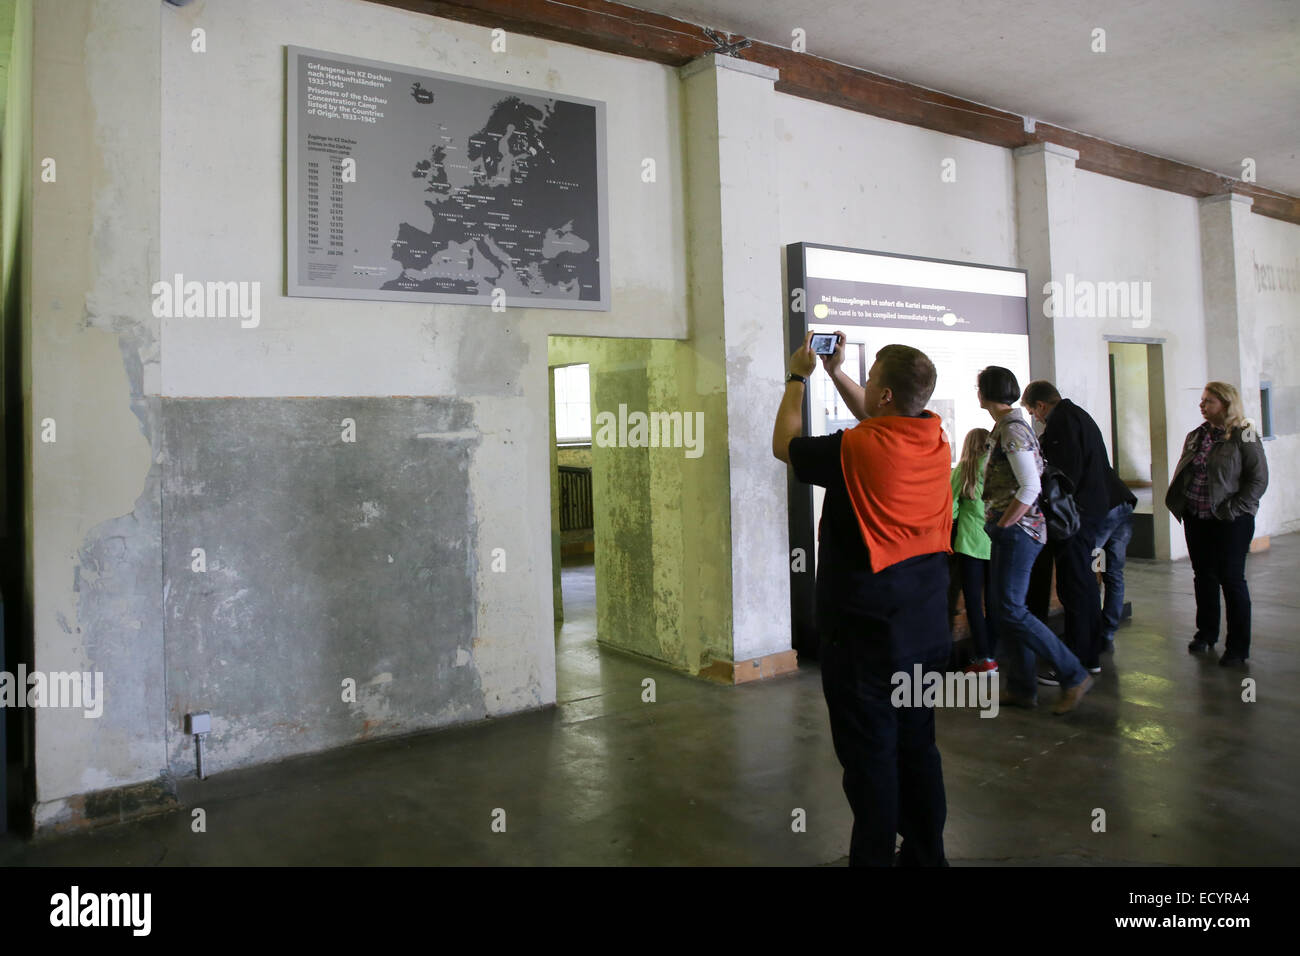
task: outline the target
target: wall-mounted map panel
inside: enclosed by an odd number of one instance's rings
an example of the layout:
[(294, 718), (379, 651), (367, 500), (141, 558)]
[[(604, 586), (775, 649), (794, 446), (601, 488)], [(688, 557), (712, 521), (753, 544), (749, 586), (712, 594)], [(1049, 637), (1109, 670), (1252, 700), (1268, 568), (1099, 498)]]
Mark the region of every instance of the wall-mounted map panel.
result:
[(609, 309), (604, 104), (298, 47), (288, 47), (287, 170), (287, 294), (301, 296), (599, 310)]

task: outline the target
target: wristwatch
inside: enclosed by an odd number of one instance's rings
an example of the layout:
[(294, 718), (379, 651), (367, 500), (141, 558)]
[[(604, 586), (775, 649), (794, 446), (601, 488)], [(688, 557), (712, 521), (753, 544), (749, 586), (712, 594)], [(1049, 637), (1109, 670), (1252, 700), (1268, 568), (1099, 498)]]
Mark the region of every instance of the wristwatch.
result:
[(803, 376), (790, 372), (786, 380), (787, 383), (794, 382), (798, 382), (806, 384), (807, 379)]

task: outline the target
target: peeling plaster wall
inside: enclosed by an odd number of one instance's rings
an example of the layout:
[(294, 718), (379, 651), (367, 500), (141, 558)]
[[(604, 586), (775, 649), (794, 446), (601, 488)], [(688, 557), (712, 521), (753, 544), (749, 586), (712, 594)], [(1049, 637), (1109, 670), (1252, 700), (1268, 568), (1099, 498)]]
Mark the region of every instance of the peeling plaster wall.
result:
[[(33, 586), (37, 667), (105, 671), (107, 709), (98, 721), (50, 708), (37, 714), (38, 827), (74, 820), (87, 812), (86, 792), (193, 773), (193, 750), (180, 725), (184, 712), (201, 707), (214, 713), (208, 760), (212, 770), (301, 753), (363, 738), (540, 707), (554, 702), (546, 336), (549, 332), (684, 338), (688, 326), (677, 75), (660, 66), (510, 34), (506, 55), (490, 52), (491, 30), (348, 0), (200, 0), (178, 10), (155, 0), (65, 0), (37, 3), (34, 156), (59, 156), (59, 186), (37, 192), (30, 424), (57, 418), (59, 442), (32, 448)], [(602, 100), (606, 103), (612, 311), (571, 313), (283, 297), (284, 46), (304, 46)], [(235, 320), (153, 319), (150, 286), (177, 272), (192, 280), (260, 282), (262, 322), (253, 330)], [(189, 570), (190, 536), (218, 542), (206, 553), (237, 579)], [(415, 619), (436, 585), (449, 588), (439, 621)], [(343, 416), (358, 420), (357, 446), (336, 441)], [(338, 683), (346, 675), (360, 684), (357, 705), (342, 703)], [(190, 50), (195, 27), (206, 31), (207, 53)], [(656, 159), (656, 182), (641, 181), (644, 158)]]
[[(29, 411), (32, 592), (36, 668), (45, 671), (100, 671), (104, 673), (105, 715), (89, 720), (77, 709), (36, 710), (37, 825), (55, 820), (79, 804), (66, 798), (119, 784), (158, 778), (165, 768), (162, 662), (157, 323), (150, 315), (148, 291), (157, 270), (159, 187), (158, 4), (73, 1), (64, 3), (37, 2), (34, 11), (32, 166), (49, 156), (57, 161), (57, 181), (33, 187), (32, 302), (25, 350), (32, 380)], [(53, 420), (55, 441), (42, 441), (45, 420)]]

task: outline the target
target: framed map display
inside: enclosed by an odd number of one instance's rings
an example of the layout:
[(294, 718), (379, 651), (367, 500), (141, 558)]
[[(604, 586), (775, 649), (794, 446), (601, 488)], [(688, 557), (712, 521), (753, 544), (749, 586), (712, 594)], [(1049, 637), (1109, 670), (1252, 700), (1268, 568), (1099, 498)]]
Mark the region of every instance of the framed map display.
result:
[(609, 310), (604, 104), (298, 47), (287, 47), (287, 295), (298, 296), (596, 310)]

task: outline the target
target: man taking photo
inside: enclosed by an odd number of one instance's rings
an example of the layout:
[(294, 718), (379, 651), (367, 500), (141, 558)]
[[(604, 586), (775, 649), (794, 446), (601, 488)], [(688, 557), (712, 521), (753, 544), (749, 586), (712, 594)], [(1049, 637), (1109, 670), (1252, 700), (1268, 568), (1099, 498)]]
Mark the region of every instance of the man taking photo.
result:
[[(835, 750), (844, 769), (843, 786), (854, 815), (849, 865), (946, 865), (942, 839), (946, 810), (941, 761), (935, 740), (933, 708), (892, 706), (892, 675), (920, 663), (925, 671), (943, 671), (950, 652), (947, 613), (947, 556), (951, 524), (950, 450), (938, 416), (924, 410), (936, 383), (936, 369), (926, 354), (905, 345), (888, 345), (878, 352), (865, 386), (836, 382), (862, 421), (853, 428), (823, 437), (801, 437), (805, 385), (816, 366), (810, 334), (790, 359), (790, 373), (773, 429), (773, 456), (793, 466), (797, 480), (826, 488), (819, 530), (816, 607), (822, 677)], [(828, 372), (839, 368), (845, 339), (841, 333), (835, 355), (823, 357)], [(898, 833), (904, 838), (895, 860), (895, 844)]]

